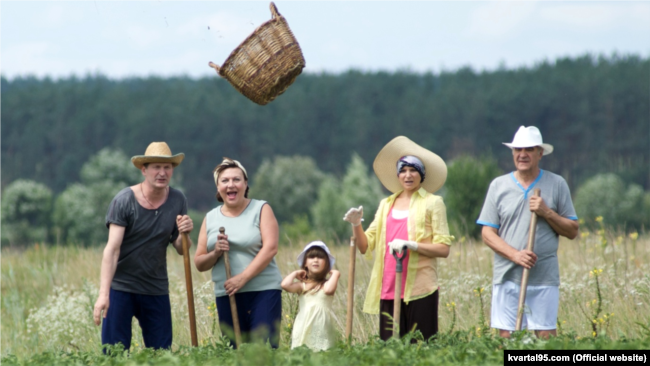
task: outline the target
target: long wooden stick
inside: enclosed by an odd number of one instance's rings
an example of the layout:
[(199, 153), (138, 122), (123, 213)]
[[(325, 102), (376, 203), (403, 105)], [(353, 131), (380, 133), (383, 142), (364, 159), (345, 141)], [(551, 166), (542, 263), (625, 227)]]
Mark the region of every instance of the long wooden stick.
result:
[[(241, 334), (240, 327), (236, 302), (234, 295), (229, 295), (229, 298), (234, 330), (235, 334), (236, 346), (239, 350), (241, 343)], [(226, 251), (223, 255), (225, 264), (226, 274), (227, 279), (231, 279), (231, 270), (228, 252)], [(220, 226), (219, 231), (223, 236), (225, 233), (225, 228)]]
[(196, 326), (195, 313), (194, 299), (193, 294), (193, 288), (191, 270), (189, 258), (189, 239), (187, 233), (181, 233), (182, 243), (182, 247), (184, 262), (187, 293), (188, 303), (188, 307), (190, 327), (191, 339), (192, 346), (197, 347), (198, 343)]
[(401, 296), (403, 264), (403, 261), (406, 256), (407, 252), (407, 248), (403, 246), (403, 255), (400, 257), (397, 252), (394, 252), (393, 255), (396, 261), (396, 267), (395, 288), (394, 299), (393, 322), (393, 338), (399, 338), (400, 312), (401, 314)]
[[(348, 343), (351, 343), (352, 329), (353, 324), (354, 308), (354, 288), (355, 272), (356, 250), (356, 239), (354, 235), (350, 239), (350, 258), (348, 278), (348, 287), (347, 308), (346, 331), (346, 339)], [(353, 234), (354, 232), (354, 226), (353, 228)]]
[[(524, 267), (523, 271), (520, 289), (517, 318), (515, 329), (517, 331), (521, 330), (522, 325), (525, 301), (527, 289), (528, 280), (529, 276), (529, 269), (525, 268)], [(534, 245), (537, 223), (537, 217), (536, 213), (532, 212), (530, 221), (528, 242), (527, 246), (527, 250), (532, 251), (534, 250)], [(533, 192), (533, 196), (540, 196), (540, 189), (536, 188)]]

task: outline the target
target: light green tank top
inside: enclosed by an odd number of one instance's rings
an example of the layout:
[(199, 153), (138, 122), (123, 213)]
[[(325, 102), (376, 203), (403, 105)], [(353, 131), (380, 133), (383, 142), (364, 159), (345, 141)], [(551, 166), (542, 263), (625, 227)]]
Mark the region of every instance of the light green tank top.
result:
[[(231, 269), (231, 274), (234, 276), (243, 272), (246, 267), (251, 263), (262, 247), (262, 241), (260, 229), (260, 221), (261, 211), (265, 201), (251, 199), (250, 203), (238, 217), (225, 217), (221, 212), (221, 205), (206, 214), (207, 246), (207, 252), (214, 250), (220, 227), (224, 227), (230, 245), (229, 258)], [(281, 289), (282, 278), (274, 258), (259, 274), (248, 282), (239, 292), (248, 292)], [(226, 296), (224, 285), (226, 278), (224, 259), (222, 255), (212, 269), (212, 279), (215, 285), (214, 289), (215, 297)]]

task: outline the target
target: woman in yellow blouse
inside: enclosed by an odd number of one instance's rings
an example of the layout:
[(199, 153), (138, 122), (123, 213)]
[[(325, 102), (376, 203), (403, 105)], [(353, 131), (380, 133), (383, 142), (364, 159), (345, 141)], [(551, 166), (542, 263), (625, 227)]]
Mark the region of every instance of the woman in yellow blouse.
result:
[(432, 194), (444, 185), (447, 174), (446, 165), (440, 157), (403, 136), (399, 136), (388, 143), (378, 154), (373, 164), (375, 173), (383, 185), (394, 194), (382, 200), (371, 224), (364, 232), (361, 224), (364, 208), (351, 208), (343, 219), (353, 224), (357, 248), (368, 257), (372, 251), (377, 251), (365, 300), (363, 311), (370, 314), (380, 314), (379, 331), (381, 339), (386, 340), (392, 336), (392, 322), (384, 313), (393, 314), (395, 290), (395, 269), (396, 261), (392, 255), (393, 251), (401, 252), (403, 247), (408, 248), (403, 264), (401, 304), (399, 329), (401, 337), (414, 328), (421, 332), (426, 341), (438, 332), (438, 304), (437, 257), (446, 258), (449, 254), (451, 242), (454, 238), (449, 233), (446, 215), (446, 208), (441, 197)]

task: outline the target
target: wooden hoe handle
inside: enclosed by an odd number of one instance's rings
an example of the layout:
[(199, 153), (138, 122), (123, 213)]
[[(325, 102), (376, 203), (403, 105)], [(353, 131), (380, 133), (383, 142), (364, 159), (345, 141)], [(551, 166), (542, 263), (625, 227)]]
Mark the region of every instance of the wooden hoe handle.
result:
[(355, 272), (356, 250), (356, 239), (354, 235), (350, 239), (350, 258), (348, 278), (347, 308), (346, 331), (346, 340), (349, 344), (351, 341), (353, 323), (354, 309), (354, 286)]
[[(230, 295), (229, 298), (232, 318), (235, 335), (236, 345), (239, 350), (241, 343), (241, 334), (240, 327), (236, 302), (234, 295)], [(226, 274), (227, 279), (231, 279), (231, 270), (228, 252), (226, 251), (223, 255), (225, 264)], [(219, 231), (222, 235), (225, 234), (225, 228), (220, 226)]]
[(400, 257), (397, 252), (393, 252), (393, 255), (396, 261), (395, 287), (394, 298), (393, 321), (393, 338), (399, 338), (399, 327), (400, 323), (401, 303), (402, 283), (403, 261), (405, 258), (408, 250), (405, 245), (402, 250), (403, 253)]
[(195, 313), (194, 299), (193, 294), (193, 288), (191, 270), (189, 258), (189, 239), (187, 233), (181, 233), (182, 245), (182, 249), (184, 262), (187, 293), (188, 303), (188, 307), (190, 327), (191, 339), (192, 346), (197, 347), (198, 343), (196, 326)]
[[(517, 331), (521, 330), (523, 318), (526, 294), (529, 275), (529, 269), (525, 268), (523, 270), (520, 291), (516, 324), (515, 329)], [(537, 217), (536, 213), (532, 212), (531, 215), (529, 230), (529, 234), (527, 246), (526, 250), (533, 251), (534, 249), (534, 245), (537, 223)], [(541, 192), (537, 187), (533, 192), (533, 196), (539, 197)]]

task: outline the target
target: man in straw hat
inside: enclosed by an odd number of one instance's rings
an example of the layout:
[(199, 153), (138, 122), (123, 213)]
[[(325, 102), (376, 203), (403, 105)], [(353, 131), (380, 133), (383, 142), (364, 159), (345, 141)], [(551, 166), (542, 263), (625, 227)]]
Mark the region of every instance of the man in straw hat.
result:
[(394, 314), (396, 270), (397, 262), (392, 252), (401, 252), (405, 246), (409, 250), (404, 253), (401, 292), (399, 333), (401, 337), (413, 329), (419, 330), (426, 341), (438, 332), (438, 305), (437, 258), (448, 257), (453, 237), (449, 233), (445, 207), (442, 197), (432, 194), (443, 186), (447, 176), (447, 167), (442, 158), (403, 136), (398, 136), (385, 145), (378, 154), (373, 164), (375, 173), (383, 185), (393, 194), (380, 202), (373, 221), (364, 232), (361, 225), (363, 213), (362, 207), (350, 209), (343, 219), (353, 224), (356, 244), (360, 252), (368, 256), (375, 250), (375, 259), (368, 286), (363, 311), (370, 314), (380, 314), (379, 325), (380, 338), (387, 341), (392, 335), (392, 320), (383, 314)]
[(180, 256), (182, 253), (182, 242), (180, 233), (189, 233), (193, 228), (192, 220), (187, 215), (187, 202), (183, 193), (168, 186), (174, 170), (184, 159), (184, 153), (173, 155), (166, 142), (153, 142), (147, 147), (145, 154), (132, 157), (131, 161), (142, 173), (145, 179), (141, 183), (121, 190), (112, 200), (106, 216), (106, 225), (109, 229), (108, 241), (103, 253), (100, 292), (94, 308), (94, 321), (97, 326), (102, 321), (102, 345), (113, 345), (121, 343), (129, 350), (132, 336), (131, 322), (134, 315), (138, 319), (146, 348), (170, 348), (172, 341), (172, 322), (166, 259), (167, 246), (171, 242)]
[[(578, 234), (577, 217), (566, 181), (560, 176), (539, 168), (540, 159), (553, 151), (552, 145), (543, 143), (540, 131), (535, 126), (521, 127), (516, 133), (512, 142), (503, 144), (512, 149), (515, 171), (494, 179), (491, 183), (477, 224), (483, 225), (482, 232), (483, 241), (495, 252), (494, 258), (491, 327), (499, 329), (501, 337), (509, 337), (511, 332), (515, 330), (522, 273), (522, 267), (530, 269), (526, 297), (526, 309), (521, 323), (535, 332), (538, 337), (545, 338), (556, 335), (556, 326), (559, 303), (559, 267), (557, 255), (559, 234), (573, 240)], [(526, 249), (530, 221), (533, 211), (538, 218), (533, 252)], [(541, 197), (532, 196), (535, 188), (540, 188)]]

